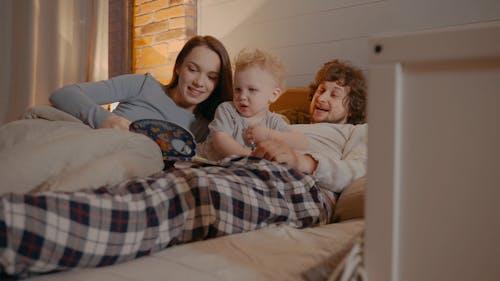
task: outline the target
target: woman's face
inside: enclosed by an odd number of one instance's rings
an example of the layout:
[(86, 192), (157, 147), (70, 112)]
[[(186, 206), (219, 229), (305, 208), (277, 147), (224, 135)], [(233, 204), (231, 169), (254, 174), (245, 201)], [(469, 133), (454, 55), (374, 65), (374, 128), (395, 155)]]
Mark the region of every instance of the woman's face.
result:
[(177, 85), (173, 92), (173, 98), (176, 104), (192, 112), (193, 112), (196, 106), (207, 99), (212, 93), (216, 86), (220, 72), (221, 64), (218, 54), (212, 50), (205, 46), (199, 46), (192, 49), (190, 53), (186, 57), (180, 66), (176, 70), (177, 75), (179, 76)]
[(350, 90), (348, 86), (342, 86), (336, 82), (329, 81), (325, 81), (319, 85), (314, 95), (310, 106), (311, 122), (314, 123), (324, 122), (340, 124), (346, 124), (348, 116), (347, 97)]

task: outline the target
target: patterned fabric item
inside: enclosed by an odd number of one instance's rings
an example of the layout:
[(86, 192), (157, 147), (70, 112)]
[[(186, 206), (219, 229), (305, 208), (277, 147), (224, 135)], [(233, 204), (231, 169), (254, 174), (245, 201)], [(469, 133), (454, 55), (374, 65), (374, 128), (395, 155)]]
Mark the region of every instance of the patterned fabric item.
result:
[(300, 228), (327, 223), (332, 212), (325, 197), (316, 186), (312, 178), (280, 164), (252, 157), (232, 157), (217, 165), (202, 165), (193, 164), (188, 168), (174, 169), (156, 174), (148, 178), (131, 180), (115, 186), (109, 186), (72, 192), (45, 192), (30, 194), (4, 194), (0, 198), (0, 278), (24, 278), (35, 274), (81, 267), (99, 267), (127, 261), (179, 244), (214, 237), (254, 230), (275, 223), (283, 223)]

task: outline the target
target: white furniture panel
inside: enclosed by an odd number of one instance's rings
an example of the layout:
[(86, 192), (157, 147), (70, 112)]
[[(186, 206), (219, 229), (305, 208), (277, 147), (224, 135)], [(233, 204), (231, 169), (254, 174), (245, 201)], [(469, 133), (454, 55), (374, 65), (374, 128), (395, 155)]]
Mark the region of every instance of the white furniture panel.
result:
[(369, 73), (369, 146), (366, 218), (366, 266), (371, 281), (454, 280), (500, 280), (499, 258), (500, 250), (500, 24), (482, 24), (471, 26), (373, 38), (370, 45), (373, 51)]

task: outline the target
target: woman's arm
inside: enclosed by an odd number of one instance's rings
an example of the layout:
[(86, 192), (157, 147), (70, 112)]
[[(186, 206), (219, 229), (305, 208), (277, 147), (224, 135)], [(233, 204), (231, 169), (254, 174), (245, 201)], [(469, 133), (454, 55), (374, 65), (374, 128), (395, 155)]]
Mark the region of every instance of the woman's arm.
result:
[[(70, 114), (85, 122), (93, 128), (100, 128), (111, 116), (115, 116), (100, 105), (129, 100), (138, 95), (147, 75), (129, 75), (116, 76), (110, 80), (88, 83), (84, 83), (64, 86), (51, 94), (50, 99), (51, 103), (57, 108)], [(119, 117), (122, 122), (127, 119)], [(107, 123), (116, 124), (112, 120)]]
[(93, 128), (98, 128), (105, 120), (109, 118), (112, 114), (105, 109), (99, 104), (85, 93), (80, 85), (69, 85), (61, 88), (52, 93), (50, 97), (50, 101), (53, 106), (72, 115), (81, 120)]

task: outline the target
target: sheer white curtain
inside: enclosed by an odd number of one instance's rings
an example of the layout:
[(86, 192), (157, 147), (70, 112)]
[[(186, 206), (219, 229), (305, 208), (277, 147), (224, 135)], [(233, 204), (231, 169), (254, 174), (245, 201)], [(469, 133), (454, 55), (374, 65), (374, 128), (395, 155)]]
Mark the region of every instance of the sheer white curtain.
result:
[(107, 79), (108, 65), (108, 0), (0, 0), (0, 125), (16, 119), (29, 106), (39, 104), (49, 104), (48, 97), (53, 90), (65, 84)]

